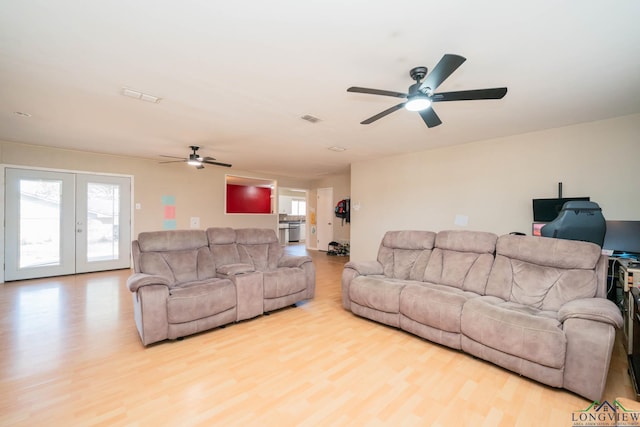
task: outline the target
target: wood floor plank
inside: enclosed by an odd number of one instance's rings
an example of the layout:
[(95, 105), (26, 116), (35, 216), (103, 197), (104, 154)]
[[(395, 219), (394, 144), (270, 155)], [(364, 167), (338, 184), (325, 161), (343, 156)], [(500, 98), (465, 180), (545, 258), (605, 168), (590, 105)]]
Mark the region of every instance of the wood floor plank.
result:
[[(131, 296), (125, 285), (129, 270), (124, 270), (0, 284), (0, 340), (0, 425), (5, 426), (297, 426), (491, 426), (570, 425), (572, 411), (586, 408), (590, 402), (567, 391), (550, 388), (454, 350), (434, 344), (394, 328), (357, 317), (341, 307), (340, 277), (346, 258), (310, 251), (317, 267), (317, 294), (313, 301), (183, 339), (143, 347), (135, 329)], [(619, 397), (635, 400), (628, 375), (626, 356), (618, 335), (604, 398), (611, 401)], [(304, 252), (304, 248), (288, 247), (290, 251)]]

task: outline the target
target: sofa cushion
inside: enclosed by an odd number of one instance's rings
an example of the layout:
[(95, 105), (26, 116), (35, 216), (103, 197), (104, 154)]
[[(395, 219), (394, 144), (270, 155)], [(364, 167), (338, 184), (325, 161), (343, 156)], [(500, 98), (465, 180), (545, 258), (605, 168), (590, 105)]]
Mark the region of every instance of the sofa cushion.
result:
[(207, 246), (197, 249), (176, 251), (156, 252), (142, 252), (139, 257), (140, 272), (165, 277), (171, 284), (178, 284), (200, 280), (204, 280), (215, 277), (215, 263)]
[(517, 357), (545, 366), (558, 369), (564, 367), (566, 346), (566, 338), (555, 312), (539, 310), (533, 307), (502, 300), (496, 297), (486, 296), (481, 296), (467, 301), (462, 309), (461, 324), (461, 332), (469, 338), (486, 346)]
[(144, 232), (140, 233), (137, 240), (142, 252), (154, 252), (177, 251), (197, 249), (208, 245), (206, 233), (202, 230), (167, 230), (163, 231)]
[(142, 252), (139, 256), (140, 273), (152, 275), (160, 276), (166, 279), (168, 283), (173, 284), (175, 281), (175, 277), (169, 264), (161, 252), (150, 252), (146, 253)]
[(525, 238), (508, 235), (499, 237), (496, 255), (486, 289), (486, 294), (496, 296), (502, 299), (544, 310), (558, 311), (563, 304), (575, 299), (595, 297), (598, 281), (596, 267), (600, 260), (600, 248), (592, 243), (546, 238)]
[(492, 233), (479, 231), (457, 230), (445, 230), (437, 233), (434, 245), (435, 248), (460, 252), (483, 254), (494, 254), (498, 236)]
[(468, 299), (477, 297), (477, 294), (446, 286), (429, 283), (410, 283), (403, 288), (400, 295), (400, 313), (409, 318), (424, 325), (430, 326), (437, 329), (448, 332), (460, 333), (460, 320), (463, 306)]
[(278, 260), (283, 256), (283, 250), (278, 240), (274, 230), (270, 229), (246, 228), (236, 230), (236, 241), (241, 263), (247, 263), (253, 265), (257, 271), (265, 271), (278, 269)]
[(426, 282), (437, 283), (480, 294), (484, 294), (487, 281), (494, 259), (495, 244), (498, 237), (493, 233), (461, 230), (454, 230), (450, 231), (442, 231), (437, 234), (434, 247), (425, 270), (423, 280)]
[(236, 233), (233, 228), (225, 227), (211, 227), (206, 230), (206, 235), (210, 246), (211, 245), (223, 245), (235, 243), (236, 237)]
[(182, 323), (204, 318), (229, 310), (236, 306), (236, 291), (234, 286), (230, 280), (226, 279), (212, 279), (206, 282), (198, 282), (186, 283), (182, 286), (178, 286), (171, 289), (167, 302), (168, 323)]
[(349, 291), (350, 300), (355, 303), (361, 306), (389, 313), (399, 313), (400, 307), (400, 294), (403, 288), (410, 282), (402, 280), (392, 279), (382, 276), (357, 276), (352, 282)]
[(434, 244), (436, 234), (428, 231), (389, 231), (384, 236), (380, 246), (377, 259), (383, 267), (384, 275), (390, 278), (417, 280), (422, 280), (424, 274), (424, 270)]
[(511, 258), (535, 264), (564, 269), (594, 269), (599, 261), (601, 254), (601, 248), (594, 243), (543, 237), (532, 237), (512, 235), (502, 235), (498, 240), (496, 246), (496, 253)]
[(255, 271), (253, 266), (249, 264), (238, 263), (234, 264), (230, 264), (222, 265), (217, 268), (217, 273), (224, 275), (236, 275)]
[(236, 235), (234, 229), (230, 228), (217, 227), (213, 227), (206, 230), (210, 250), (215, 261), (218, 266), (232, 264), (238, 264), (240, 259), (239, 253), (235, 241)]
[(304, 269), (297, 267), (286, 267), (263, 273), (264, 298), (277, 298), (297, 293), (306, 290), (306, 281)]

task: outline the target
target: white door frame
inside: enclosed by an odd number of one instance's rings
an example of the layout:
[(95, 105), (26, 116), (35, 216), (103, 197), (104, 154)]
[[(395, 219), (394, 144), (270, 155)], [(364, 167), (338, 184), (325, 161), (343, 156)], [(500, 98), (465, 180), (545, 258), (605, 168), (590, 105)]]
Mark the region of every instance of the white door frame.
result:
[[(327, 188), (317, 188), (317, 217), (317, 231), (316, 246), (319, 251), (328, 251), (328, 245), (333, 239), (334, 206), (333, 205), (333, 187), (329, 187)], [(321, 237), (326, 240), (326, 241), (321, 240)]]
[[(134, 209), (134, 176), (126, 174), (104, 173), (92, 171), (60, 169), (54, 168), (47, 168), (31, 166), (8, 164), (0, 164), (0, 197), (2, 201), (0, 205), (0, 260), (4, 266), (5, 262), (5, 205), (5, 178), (6, 168), (23, 169), (79, 174), (127, 177), (131, 179), (131, 198), (130, 202), (131, 210), (130, 218), (131, 230), (133, 236), (135, 228), (133, 211)], [(4, 268), (0, 268), (0, 284), (5, 283)]]

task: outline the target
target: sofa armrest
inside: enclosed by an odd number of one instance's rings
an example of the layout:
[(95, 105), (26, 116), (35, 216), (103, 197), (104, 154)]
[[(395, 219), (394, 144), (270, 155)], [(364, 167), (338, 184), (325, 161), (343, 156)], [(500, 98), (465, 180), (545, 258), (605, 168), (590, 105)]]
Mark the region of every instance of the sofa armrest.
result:
[(278, 259), (277, 268), (298, 268), (302, 269), (305, 277), (306, 293), (303, 299), (311, 299), (315, 296), (316, 274), (315, 266), (311, 257), (306, 255), (302, 256), (298, 255), (283, 255)]
[(229, 264), (216, 267), (216, 272), (225, 276), (229, 276), (251, 272), (255, 272), (255, 268), (252, 265), (244, 263), (237, 263), (233, 264)]
[(344, 265), (344, 267), (341, 279), (341, 283), (342, 303), (344, 308), (351, 311), (350, 288), (351, 283), (357, 276), (376, 275), (380, 275), (384, 273), (382, 264), (377, 261), (350, 261)]
[(168, 279), (162, 276), (157, 275), (153, 275), (142, 273), (135, 273), (127, 278), (127, 285), (128, 289), (132, 292), (137, 292), (139, 288), (146, 286), (155, 285), (162, 285), (170, 287), (171, 283)]
[(278, 261), (278, 267), (300, 267), (304, 264), (308, 262), (312, 262), (312, 257), (308, 256), (283, 255)]
[(383, 266), (377, 261), (360, 261), (358, 262), (353, 261), (347, 262), (344, 267), (345, 269), (348, 268), (355, 270), (359, 275), (378, 275), (383, 274)]
[(619, 309), (612, 301), (604, 298), (586, 298), (571, 301), (563, 305), (558, 312), (558, 318), (561, 323), (570, 318), (577, 318), (597, 321), (610, 324), (617, 328), (623, 327), (623, 319)]

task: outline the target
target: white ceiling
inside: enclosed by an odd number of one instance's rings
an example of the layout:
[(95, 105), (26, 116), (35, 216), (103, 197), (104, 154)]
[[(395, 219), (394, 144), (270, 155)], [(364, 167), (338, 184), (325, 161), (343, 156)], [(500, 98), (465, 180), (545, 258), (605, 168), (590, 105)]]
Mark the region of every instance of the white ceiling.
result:
[[(604, 0), (514, 2), (510, 0), (489, 1), (369, 0), (345, 1), (323, 0), (273, 1), (119, 0), (101, 1), (65, 0), (0, 0), (0, 140), (163, 160), (159, 155), (188, 156), (190, 144), (203, 146), (199, 154), (234, 164), (235, 169), (311, 179), (346, 170), (350, 163), (395, 154), (546, 129), (640, 112), (640, 0)], [(417, 114), (402, 109), (368, 126), (359, 122), (399, 102), (397, 98), (345, 92), (350, 85), (405, 92), (412, 82), (407, 72), (418, 64), (432, 68), (446, 52), (461, 55), (468, 59), (437, 91), (448, 91), (507, 86), (509, 93), (501, 100), (451, 102), (434, 104), (443, 124), (429, 130)], [(123, 86), (162, 98), (158, 105), (121, 96)], [(306, 113), (322, 119), (314, 125), (299, 118)], [(327, 150), (333, 146), (345, 147), (343, 153)], [(23, 117), (13, 112), (26, 112), (32, 117)]]

